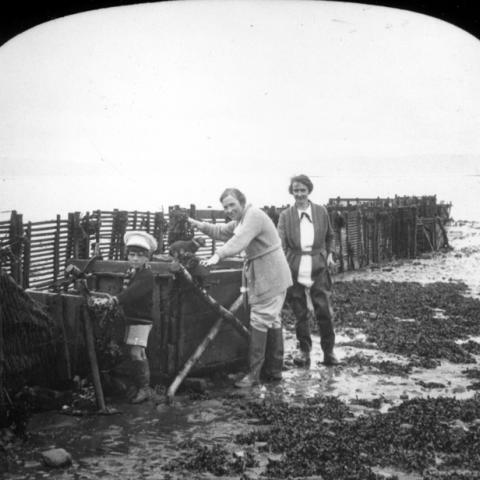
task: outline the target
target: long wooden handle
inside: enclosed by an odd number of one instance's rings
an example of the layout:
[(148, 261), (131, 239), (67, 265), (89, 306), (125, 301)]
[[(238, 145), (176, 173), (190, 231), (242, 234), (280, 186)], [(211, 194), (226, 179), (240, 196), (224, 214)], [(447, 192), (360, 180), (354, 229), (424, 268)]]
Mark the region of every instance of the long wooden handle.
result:
[(106, 408), (99, 370), (95, 347), (92, 320), (89, 312), (87, 306), (83, 306), (83, 315), (85, 335), (86, 344), (92, 375), (98, 409), (102, 412), (106, 412)]
[(231, 322), (238, 332), (248, 339), (251, 337), (248, 329), (232, 312), (228, 310), (219, 303), (204, 290), (199, 287), (194, 281), (191, 275), (185, 267), (178, 263), (175, 273), (180, 273), (185, 280), (194, 287), (193, 291), (217, 312), (221, 316)]

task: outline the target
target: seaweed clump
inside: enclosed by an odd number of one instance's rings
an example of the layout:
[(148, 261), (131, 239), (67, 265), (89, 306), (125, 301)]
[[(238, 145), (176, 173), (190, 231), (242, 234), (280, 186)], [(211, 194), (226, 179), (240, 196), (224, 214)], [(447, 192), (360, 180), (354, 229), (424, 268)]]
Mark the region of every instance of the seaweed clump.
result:
[(440, 475), (444, 478), (452, 478), (461, 470), (468, 470), (471, 479), (480, 476), (480, 396), (463, 401), (445, 397), (408, 400), (384, 413), (377, 412), (354, 418), (345, 404), (333, 397), (319, 397), (308, 400), (302, 406), (283, 403), (265, 402), (248, 406), (251, 412), (271, 428), (258, 430), (236, 437), (240, 443), (266, 442), (270, 451), (281, 455), (280, 460), (267, 464), (265, 475), (270, 478), (288, 478), (321, 475), (324, 480), (371, 479), (383, 478), (373, 470), (377, 467), (393, 467), (409, 472), (429, 472), (430, 478)]
[[(447, 359), (455, 363), (476, 363), (472, 354), (480, 353), (480, 345), (470, 340), (461, 345), (455, 340), (468, 340), (468, 337), (480, 335), (480, 324), (477, 319), (480, 315), (480, 301), (463, 295), (468, 287), (462, 283), (437, 283), (422, 285), (416, 282), (391, 282), (353, 281), (353, 282), (336, 282), (333, 301), (336, 310), (337, 326), (360, 328), (367, 334), (367, 342), (375, 343), (380, 351), (431, 360), (440, 359)], [(404, 321), (410, 318), (414, 321)]]
[(256, 466), (257, 462), (252, 452), (249, 448), (244, 452), (233, 453), (223, 446), (217, 443), (210, 445), (202, 445), (199, 441), (186, 442), (179, 443), (179, 448), (192, 450), (188, 456), (183, 456), (169, 462), (164, 468), (166, 471), (175, 471), (184, 470), (194, 472), (208, 472), (218, 476), (237, 474), (242, 473), (248, 468)]

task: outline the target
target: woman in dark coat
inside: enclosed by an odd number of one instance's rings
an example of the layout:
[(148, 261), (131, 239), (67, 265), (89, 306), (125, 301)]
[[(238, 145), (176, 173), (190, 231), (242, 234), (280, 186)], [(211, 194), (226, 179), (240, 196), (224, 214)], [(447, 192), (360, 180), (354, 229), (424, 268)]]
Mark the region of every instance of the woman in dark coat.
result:
[(307, 293), (311, 298), (315, 315), (319, 328), (321, 340), (321, 345), (324, 355), (323, 361), (325, 365), (335, 365), (339, 363), (334, 353), (335, 335), (333, 325), (333, 312), (330, 301), (332, 284), (329, 271), (329, 267), (335, 264), (333, 259), (334, 245), (334, 234), (326, 208), (313, 203), (309, 200), (309, 195), (313, 189), (313, 184), (307, 175), (298, 175), (291, 179), (289, 190), (295, 200), (295, 204), (280, 213), (278, 229), (284, 251), (291, 270), (294, 283), (288, 290), (287, 299), (296, 317), (296, 333), (300, 351), (300, 356), (295, 359), (295, 363), (301, 365), (309, 365), (312, 344), (308, 314), (307, 299)]

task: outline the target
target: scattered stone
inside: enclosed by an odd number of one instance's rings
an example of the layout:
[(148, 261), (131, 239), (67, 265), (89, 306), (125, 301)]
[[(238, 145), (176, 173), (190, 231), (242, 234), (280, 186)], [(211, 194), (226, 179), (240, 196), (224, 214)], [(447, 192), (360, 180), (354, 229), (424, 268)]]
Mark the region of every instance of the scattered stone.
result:
[(268, 443), (266, 442), (261, 442), (259, 441), (254, 443), (255, 448), (257, 448), (259, 450), (263, 450), (267, 447)]
[(50, 467), (59, 468), (63, 467), (70, 466), (72, 462), (72, 458), (70, 454), (62, 448), (57, 448), (41, 452), (41, 456), (45, 464)]
[(269, 454), (267, 457), (267, 459), (270, 464), (274, 463), (278, 463), (282, 460), (283, 454)]
[(429, 389), (444, 388), (445, 388), (445, 385), (441, 383), (435, 382), (425, 382), (421, 380), (416, 383), (418, 384), (425, 388)]
[(197, 393), (203, 393), (207, 390), (208, 386), (207, 382), (204, 378), (188, 377), (189, 378), (185, 378), (182, 384), (182, 387), (187, 390), (190, 390)]

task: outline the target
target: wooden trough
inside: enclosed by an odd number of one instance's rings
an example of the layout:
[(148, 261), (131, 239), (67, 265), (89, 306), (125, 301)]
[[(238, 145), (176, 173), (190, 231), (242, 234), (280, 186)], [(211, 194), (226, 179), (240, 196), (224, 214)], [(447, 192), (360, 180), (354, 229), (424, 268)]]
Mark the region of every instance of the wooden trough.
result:
[[(172, 380), (181, 369), (220, 317), (211, 306), (194, 291), (194, 287), (181, 277), (172, 273), (172, 261), (152, 261), (151, 266), (154, 276), (153, 309), (153, 327), (149, 337), (147, 352), (154, 382), (167, 382)], [(69, 292), (56, 293), (37, 290), (28, 290), (29, 294), (47, 307), (50, 313), (64, 333), (63, 358), (59, 375), (65, 379), (77, 374), (84, 374), (89, 365), (83, 332), (82, 314), (86, 301), (83, 296)], [(224, 321), (216, 335), (190, 371), (190, 375), (200, 376), (215, 371), (235, 371), (245, 366), (248, 350), (248, 343), (245, 335), (232, 322)], [(241, 283), (242, 263), (237, 261), (222, 263), (206, 277), (204, 283), (205, 289), (219, 304), (228, 309), (239, 297)], [(93, 291), (117, 294), (121, 289), (128, 266), (127, 261), (96, 260), (88, 265), (88, 288)], [(235, 314), (245, 327), (249, 327), (247, 318), (243, 305)], [(73, 259), (68, 262), (83, 270), (87, 266), (88, 260)]]

